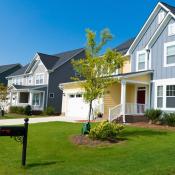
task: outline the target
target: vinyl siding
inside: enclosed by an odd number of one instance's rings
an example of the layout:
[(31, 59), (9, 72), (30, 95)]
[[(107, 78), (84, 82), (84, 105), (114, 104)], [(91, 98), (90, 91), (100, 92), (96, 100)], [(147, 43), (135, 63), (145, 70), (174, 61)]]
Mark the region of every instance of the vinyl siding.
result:
[(146, 31), (144, 35), (136, 47), (131, 55), (131, 59), (132, 61), (131, 65), (131, 69), (134, 73), (136, 70), (136, 61), (137, 51), (140, 51), (144, 49), (148, 42), (155, 32), (159, 25), (158, 22), (158, 13), (164, 9), (162, 9), (157, 13), (156, 17), (155, 17), (147, 31)]

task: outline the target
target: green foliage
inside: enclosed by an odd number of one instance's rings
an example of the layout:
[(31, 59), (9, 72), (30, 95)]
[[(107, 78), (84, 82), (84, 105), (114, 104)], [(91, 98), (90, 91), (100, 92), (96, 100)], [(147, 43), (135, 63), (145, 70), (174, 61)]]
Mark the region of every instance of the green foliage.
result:
[(91, 139), (104, 140), (110, 140), (117, 139), (118, 136), (120, 131), (124, 129), (124, 125), (115, 123), (111, 123), (107, 121), (103, 121), (105, 122), (102, 122), (96, 126), (92, 129), (90, 131), (89, 136)]
[(162, 114), (162, 111), (158, 109), (148, 109), (146, 110), (144, 115), (153, 123), (155, 123), (159, 121)]
[(32, 114), (32, 109), (30, 105), (27, 105), (24, 109), (24, 114), (29, 116), (30, 115)]
[(175, 126), (175, 113), (164, 113), (163, 116), (162, 121), (161, 119), (163, 125), (164, 124), (171, 126)]
[(11, 106), (9, 110), (10, 112), (10, 113), (23, 114), (25, 113), (25, 108), (23, 107), (15, 106)]
[(47, 115), (54, 115), (55, 111), (55, 110), (52, 106), (48, 106), (44, 111), (44, 114)]
[(123, 56), (119, 53), (115, 51), (109, 49), (105, 52), (103, 56), (99, 56), (101, 55), (101, 50), (105, 44), (113, 38), (112, 35), (108, 29), (104, 29), (101, 33), (101, 39), (99, 43), (96, 42), (96, 33), (88, 29), (86, 32), (87, 39), (86, 52), (86, 58), (84, 58), (77, 60), (73, 60), (72, 62), (73, 66), (76, 71), (78, 75), (79, 76), (72, 77), (72, 79), (77, 81), (82, 80), (82, 78), (86, 80), (81, 82), (80, 84), (85, 91), (83, 96), (86, 102), (90, 103), (90, 111), (91, 113), (91, 107), (92, 101), (103, 96), (106, 88), (115, 82), (117, 82), (117, 79), (112, 77), (112, 74), (117, 70), (115, 69), (119, 68), (123, 66), (124, 59)]

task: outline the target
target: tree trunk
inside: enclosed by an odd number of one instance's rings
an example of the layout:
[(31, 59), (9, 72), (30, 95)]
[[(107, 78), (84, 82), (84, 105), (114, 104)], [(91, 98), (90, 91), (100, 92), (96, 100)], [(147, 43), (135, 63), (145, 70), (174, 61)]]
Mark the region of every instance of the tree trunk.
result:
[(91, 113), (92, 109), (92, 101), (90, 101), (89, 108), (89, 109), (88, 122), (90, 122)]

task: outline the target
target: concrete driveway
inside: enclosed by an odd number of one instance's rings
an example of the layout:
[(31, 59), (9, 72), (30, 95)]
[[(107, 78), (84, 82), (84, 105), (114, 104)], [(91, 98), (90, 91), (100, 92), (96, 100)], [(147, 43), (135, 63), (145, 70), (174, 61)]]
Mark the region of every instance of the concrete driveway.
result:
[[(52, 122), (56, 122), (54, 121), (63, 122), (74, 122), (76, 121), (69, 120), (65, 117), (59, 116), (52, 116), (54, 117), (50, 116), (52, 117), (48, 117), (34, 118), (29, 118), (29, 122), (30, 124), (33, 123), (37, 123)], [(24, 124), (24, 119), (3, 119), (1, 120), (0, 121), (0, 126), (7, 125), (13, 125)]]

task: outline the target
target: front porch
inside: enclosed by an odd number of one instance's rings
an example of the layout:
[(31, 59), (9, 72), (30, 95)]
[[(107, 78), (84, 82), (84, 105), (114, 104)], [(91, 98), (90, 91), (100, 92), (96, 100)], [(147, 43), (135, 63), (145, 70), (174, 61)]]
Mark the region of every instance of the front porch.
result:
[(43, 111), (44, 109), (45, 93), (45, 91), (33, 89), (11, 89), (9, 95), (9, 106), (19, 106), (24, 107), (28, 105), (30, 105), (32, 108), (32, 110), (39, 111)]
[[(113, 86), (113, 90), (111, 95), (113, 100), (113, 104), (115, 104), (115, 106), (111, 107), (108, 108), (108, 117), (109, 121), (112, 121), (120, 118), (120, 122), (122, 118), (123, 123), (134, 120), (134, 118), (144, 117), (143, 116), (146, 109), (150, 108), (150, 76), (149, 75), (145, 76), (136, 76), (132, 77), (124, 78), (121, 79), (120, 83), (117, 84)], [(132, 120), (129, 118), (133, 118)], [(115, 87), (116, 91), (114, 89)]]

